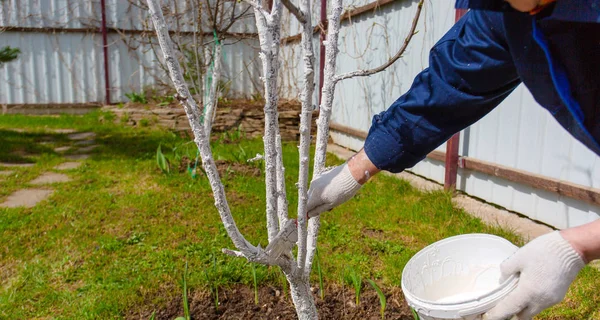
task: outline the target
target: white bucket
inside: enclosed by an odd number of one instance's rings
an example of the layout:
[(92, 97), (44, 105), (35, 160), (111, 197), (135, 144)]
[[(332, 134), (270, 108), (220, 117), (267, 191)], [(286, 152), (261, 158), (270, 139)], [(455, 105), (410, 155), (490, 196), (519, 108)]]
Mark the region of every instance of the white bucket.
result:
[(518, 248), (507, 240), (497, 236), (484, 234), (467, 234), (451, 237), (434, 243), (423, 249), (410, 259), (402, 272), (402, 289), (408, 303), (418, 314), (421, 320), (454, 319), (476, 320), (481, 319), (481, 315), (492, 308), (504, 297), (516, 287), (519, 278), (512, 277), (499, 284), (500, 274), (499, 264), (514, 253)]

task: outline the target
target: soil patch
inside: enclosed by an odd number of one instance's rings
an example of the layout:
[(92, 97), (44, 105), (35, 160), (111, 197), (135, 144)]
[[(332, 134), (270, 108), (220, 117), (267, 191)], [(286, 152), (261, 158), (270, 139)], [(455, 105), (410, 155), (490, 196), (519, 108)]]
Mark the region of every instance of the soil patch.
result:
[(19, 190), (8, 196), (5, 202), (0, 205), (0, 207), (10, 208), (21, 207), (25, 207), (29, 208), (35, 206), (39, 202), (49, 197), (53, 192), (53, 190), (41, 189), (26, 189), (22, 190)]
[(14, 174), (14, 171), (10, 171), (8, 170), (6, 171), (0, 171), (0, 176), (7, 176), (12, 174), (13, 172)]
[[(239, 174), (258, 177), (262, 175), (262, 171), (258, 168), (249, 164), (236, 162), (232, 161), (222, 160), (216, 160), (215, 163), (220, 176), (235, 174)], [(183, 156), (179, 164), (178, 169), (180, 173), (184, 172), (195, 165), (195, 160), (191, 159), (190, 160), (187, 156)], [(200, 172), (201, 163), (198, 164), (197, 172)]]
[(220, 175), (223, 176), (226, 174), (236, 173), (244, 175), (253, 176), (257, 177), (261, 176), (261, 171), (260, 169), (249, 164), (230, 161), (221, 160), (217, 160), (215, 163)]
[[(259, 288), (259, 303), (255, 306), (253, 289), (240, 285), (219, 291), (219, 307), (215, 308), (215, 298), (205, 292), (195, 292), (190, 295), (190, 308), (191, 318), (197, 320), (220, 319), (297, 319), (296, 313), (289, 294), (284, 296), (278, 289), (270, 287)], [(363, 288), (360, 298), (360, 304), (356, 307), (354, 291), (338, 288), (327, 290), (323, 300), (318, 295), (314, 295), (320, 319), (369, 319), (376, 320), (381, 319), (379, 299), (375, 291), (370, 288)], [(394, 288), (390, 291), (386, 289), (387, 304), (385, 312), (385, 319), (414, 320), (411, 311), (406, 304), (400, 288)], [(180, 296), (167, 304), (164, 308), (156, 310), (155, 319), (161, 319), (170, 320), (183, 315), (183, 306)], [(125, 319), (149, 319), (153, 311), (151, 305), (148, 309), (134, 314), (127, 314)]]

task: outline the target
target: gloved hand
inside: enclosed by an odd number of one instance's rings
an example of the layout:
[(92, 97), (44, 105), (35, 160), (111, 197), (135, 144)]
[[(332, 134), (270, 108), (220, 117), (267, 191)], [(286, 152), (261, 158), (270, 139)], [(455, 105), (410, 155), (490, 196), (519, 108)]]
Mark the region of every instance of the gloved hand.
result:
[(530, 319), (545, 309), (563, 300), (570, 285), (585, 264), (584, 260), (562, 236), (558, 231), (537, 238), (520, 249), (516, 253), (501, 264), (502, 281), (514, 274), (520, 274), (517, 288), (483, 316), (483, 320), (500, 320), (509, 319), (516, 314), (519, 320)]
[(362, 185), (357, 182), (350, 172), (347, 163), (345, 163), (321, 174), (311, 182), (308, 194), (307, 213), (308, 217), (314, 217), (323, 212), (330, 210), (352, 198), (361, 187)]

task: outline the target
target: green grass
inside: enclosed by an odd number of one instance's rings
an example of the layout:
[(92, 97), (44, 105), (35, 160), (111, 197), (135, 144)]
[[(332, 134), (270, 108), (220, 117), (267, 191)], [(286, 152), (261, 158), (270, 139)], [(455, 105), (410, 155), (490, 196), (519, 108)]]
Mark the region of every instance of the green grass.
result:
[[(65, 134), (50, 133), (49, 129), (66, 128), (96, 132), (99, 146), (83, 166), (68, 172), (73, 181), (53, 186), (56, 191), (51, 198), (32, 208), (0, 209), (0, 319), (54, 318), (59, 319), (118, 319), (140, 310), (157, 310), (173, 299), (181, 300), (181, 277), (187, 260), (190, 269), (185, 282), (190, 291), (220, 289), (239, 282), (253, 287), (253, 272), (245, 260), (228, 257), (220, 253), (221, 248), (232, 248), (213, 203), (209, 184), (201, 174), (193, 180), (188, 172), (178, 173), (175, 162), (169, 175), (162, 173), (155, 162), (158, 145), (170, 161), (184, 155), (193, 160), (197, 156), (194, 145), (170, 132), (148, 127), (131, 128), (113, 124), (111, 115), (97, 112), (82, 116), (38, 117), (0, 115), (0, 161), (36, 162), (32, 168), (9, 168), (16, 173), (0, 179), (0, 201), (38, 175), (65, 161), (53, 148), (70, 144)], [(326, 283), (339, 283), (348, 269), (352, 268), (365, 279), (375, 279), (384, 292), (391, 286), (399, 286), (402, 269), (411, 256), (427, 244), (449, 236), (465, 233), (482, 232), (500, 235), (518, 244), (522, 244), (520, 239), (509, 231), (491, 227), (453, 207), (450, 195), (443, 192), (423, 193), (411, 187), (410, 183), (380, 174), (366, 185), (353, 200), (324, 215), (319, 240), (319, 250), (322, 273)], [(238, 226), (250, 242), (266, 246), (264, 178), (228, 171), (223, 178), (229, 202)], [(563, 303), (545, 313), (545, 318), (566, 319), (600, 319), (599, 306), (600, 271), (586, 267)], [(218, 158), (234, 161), (243, 153), (251, 157), (262, 152), (262, 140), (242, 140), (231, 143), (214, 143), (213, 150)], [(294, 215), (297, 199), (298, 150), (295, 143), (285, 143), (284, 150), (287, 189), (290, 200), (290, 213)], [(278, 270), (256, 265), (256, 278), (259, 285), (268, 284), (281, 287), (281, 275)], [(329, 166), (341, 162), (328, 155)], [(315, 285), (319, 279), (315, 269), (312, 280)], [(27, 129), (27, 133), (16, 133), (13, 128)], [(39, 145), (42, 140), (51, 140), (49, 144)]]

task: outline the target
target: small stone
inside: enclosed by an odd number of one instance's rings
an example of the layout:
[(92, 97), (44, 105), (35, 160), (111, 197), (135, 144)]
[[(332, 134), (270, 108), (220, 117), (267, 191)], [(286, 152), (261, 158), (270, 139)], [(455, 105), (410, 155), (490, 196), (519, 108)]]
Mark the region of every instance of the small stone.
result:
[(93, 139), (89, 139), (91, 140), (80, 140), (74, 143), (74, 144), (78, 146), (85, 145), (92, 145), (96, 143), (97, 142)]
[(62, 163), (54, 167), (54, 169), (59, 170), (68, 170), (75, 169), (81, 166), (83, 164), (80, 162), (64, 162), (66, 163)]
[(0, 162), (0, 167), (32, 167), (36, 164), (32, 163), (4, 163)]
[(53, 150), (56, 152), (61, 153), (66, 151), (72, 148), (69, 146), (64, 146), (62, 147), (58, 147)]
[(71, 160), (85, 160), (89, 158), (91, 156), (88, 154), (76, 154), (72, 155), (68, 155), (64, 157), (68, 159)]
[(99, 146), (97, 145), (88, 145), (90, 146), (83, 147), (78, 150), (80, 152), (89, 152), (93, 150)]
[(73, 140), (86, 140), (94, 138), (96, 135), (95, 133), (91, 132), (82, 132), (78, 133), (74, 133), (67, 135), (68, 139)]
[(4, 203), (0, 204), (0, 207), (9, 208), (21, 207), (25, 207), (29, 208), (34, 206), (41, 201), (49, 197), (53, 192), (53, 190), (41, 189), (22, 189), (24, 190), (19, 190), (8, 196)]
[(77, 132), (77, 130), (73, 129), (52, 129), (51, 132), (62, 134), (69, 134)]
[(68, 176), (64, 174), (51, 172), (48, 172), (43, 174), (35, 179), (29, 182), (29, 184), (37, 185), (48, 184), (56, 183), (67, 182), (71, 180)]

